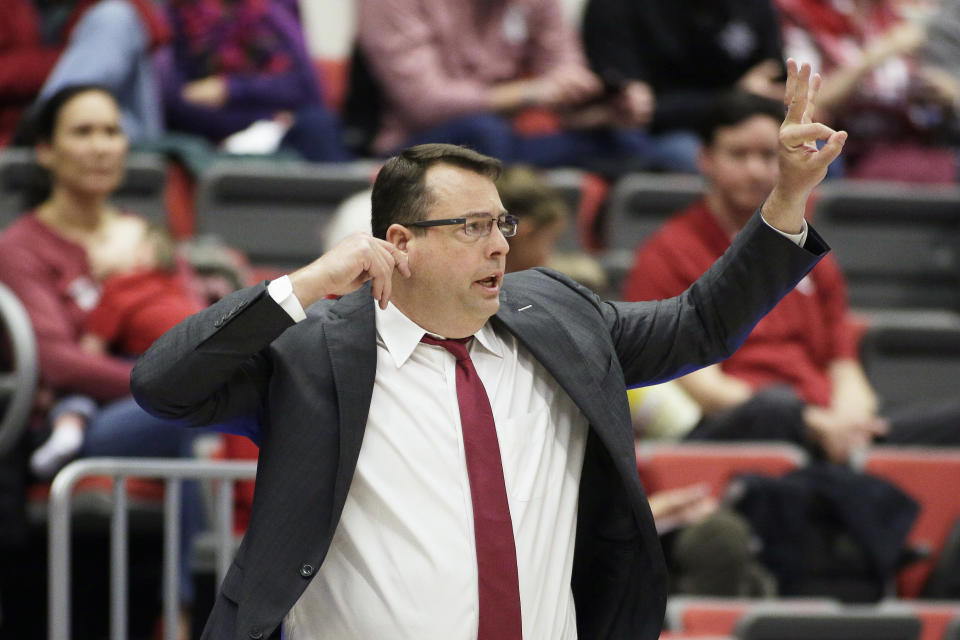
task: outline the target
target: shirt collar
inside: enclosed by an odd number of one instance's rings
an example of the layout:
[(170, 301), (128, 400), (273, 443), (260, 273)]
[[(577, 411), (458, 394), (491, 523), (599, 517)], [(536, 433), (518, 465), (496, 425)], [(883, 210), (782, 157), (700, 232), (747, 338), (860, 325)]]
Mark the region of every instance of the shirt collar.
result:
[[(383, 310), (375, 303), (375, 311), (376, 329), (386, 348), (393, 360), (396, 367), (400, 369), (420, 343), (421, 337), (428, 332), (406, 316), (392, 303), (388, 303), (387, 308)], [(488, 321), (474, 336), (478, 344), (492, 354), (498, 357), (503, 357), (503, 345)]]

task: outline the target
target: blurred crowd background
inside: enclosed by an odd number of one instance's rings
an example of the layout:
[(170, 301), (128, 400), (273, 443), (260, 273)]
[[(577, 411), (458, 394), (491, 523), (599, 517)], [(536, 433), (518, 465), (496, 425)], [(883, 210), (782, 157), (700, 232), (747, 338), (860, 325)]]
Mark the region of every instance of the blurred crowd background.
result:
[[(850, 134), (846, 148), (808, 204), (808, 218), (835, 251), (774, 309), (731, 360), (656, 387), (628, 390), (638, 446), (638, 464), (671, 566), (673, 595), (664, 637), (732, 636), (736, 620), (758, 602), (802, 603), (810, 611), (859, 602), (920, 617), (925, 640), (960, 632), (960, 392), (960, 1), (950, 0), (3, 0), (0, 4), (0, 281), (26, 316), (37, 346), (26, 371), (14, 313), (3, 305), (0, 447), (0, 637), (39, 638), (46, 634), (46, 501), (52, 476), (74, 458), (107, 456), (255, 460), (258, 450), (238, 423), (189, 432), (147, 415), (128, 396), (131, 362), (171, 325), (229, 293), (305, 264), (351, 233), (369, 230), (370, 186), (382, 159), (409, 145), (430, 142), (460, 143), (501, 159), (507, 167), (497, 184), (506, 209), (521, 219), (507, 258), (508, 272), (545, 265), (563, 271), (606, 299), (645, 300), (677, 295), (713, 263), (775, 184), (786, 58), (810, 63), (823, 75), (816, 118)], [(187, 482), (181, 511), (180, 638), (196, 637), (209, 605), (211, 571), (197, 560), (209, 522), (203, 487)], [(106, 638), (106, 520), (94, 499), (78, 536), (74, 583), (95, 585), (75, 595), (74, 637)], [(159, 636), (159, 535), (149, 512), (157, 486), (131, 483), (147, 514), (132, 538), (131, 637)], [(253, 499), (253, 482), (237, 484), (235, 532), (241, 535)], [(109, 499), (108, 485), (91, 481), (83, 490)], [(29, 394), (27, 415), (12, 415), (20, 392)]]

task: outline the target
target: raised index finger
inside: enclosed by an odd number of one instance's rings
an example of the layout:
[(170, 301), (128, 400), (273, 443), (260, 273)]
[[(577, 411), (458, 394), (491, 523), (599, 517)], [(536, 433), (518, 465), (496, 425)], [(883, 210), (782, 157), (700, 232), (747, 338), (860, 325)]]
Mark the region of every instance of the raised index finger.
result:
[[(788, 106), (785, 123), (801, 123), (807, 104), (811, 67), (809, 63), (803, 63), (796, 72), (796, 62), (788, 60), (788, 77), (786, 98)], [(792, 77), (796, 79), (791, 82)]]

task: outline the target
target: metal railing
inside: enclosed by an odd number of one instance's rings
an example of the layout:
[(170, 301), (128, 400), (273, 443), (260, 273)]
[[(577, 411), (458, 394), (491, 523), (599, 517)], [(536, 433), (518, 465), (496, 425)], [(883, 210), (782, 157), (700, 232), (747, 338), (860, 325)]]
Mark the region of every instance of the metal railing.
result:
[(127, 568), (128, 530), (126, 479), (132, 477), (164, 480), (163, 623), (165, 640), (175, 640), (178, 626), (179, 534), (181, 486), (183, 480), (218, 480), (214, 502), (214, 524), (217, 545), (216, 584), (218, 589), (232, 561), (233, 549), (233, 480), (254, 479), (257, 464), (252, 461), (220, 461), (178, 460), (151, 458), (90, 458), (73, 462), (59, 472), (52, 483), (49, 502), (49, 524), (48, 599), (49, 603), (48, 640), (69, 640), (71, 613), (71, 502), (73, 490), (78, 481), (88, 476), (108, 476), (113, 478), (113, 504), (110, 529), (110, 640), (125, 640), (127, 636)]

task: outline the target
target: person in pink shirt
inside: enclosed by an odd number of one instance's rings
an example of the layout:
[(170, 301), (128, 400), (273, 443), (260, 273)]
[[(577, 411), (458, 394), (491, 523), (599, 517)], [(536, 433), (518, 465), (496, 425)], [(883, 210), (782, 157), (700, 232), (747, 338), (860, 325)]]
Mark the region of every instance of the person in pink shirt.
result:
[[(429, 142), (463, 144), (508, 163), (519, 162), (539, 166), (588, 165), (599, 161), (634, 168), (662, 167), (669, 164), (655, 141), (642, 130), (651, 116), (653, 105), (649, 94), (622, 90), (616, 78), (601, 79), (587, 68), (579, 40), (564, 20), (557, 0), (509, 0), (454, 2), (439, 0), (361, 0), (358, 4), (358, 44), (381, 94), (382, 111), (372, 150), (384, 156), (406, 146)], [(512, 117), (531, 108), (553, 113), (555, 128), (521, 134), (514, 128)]]

